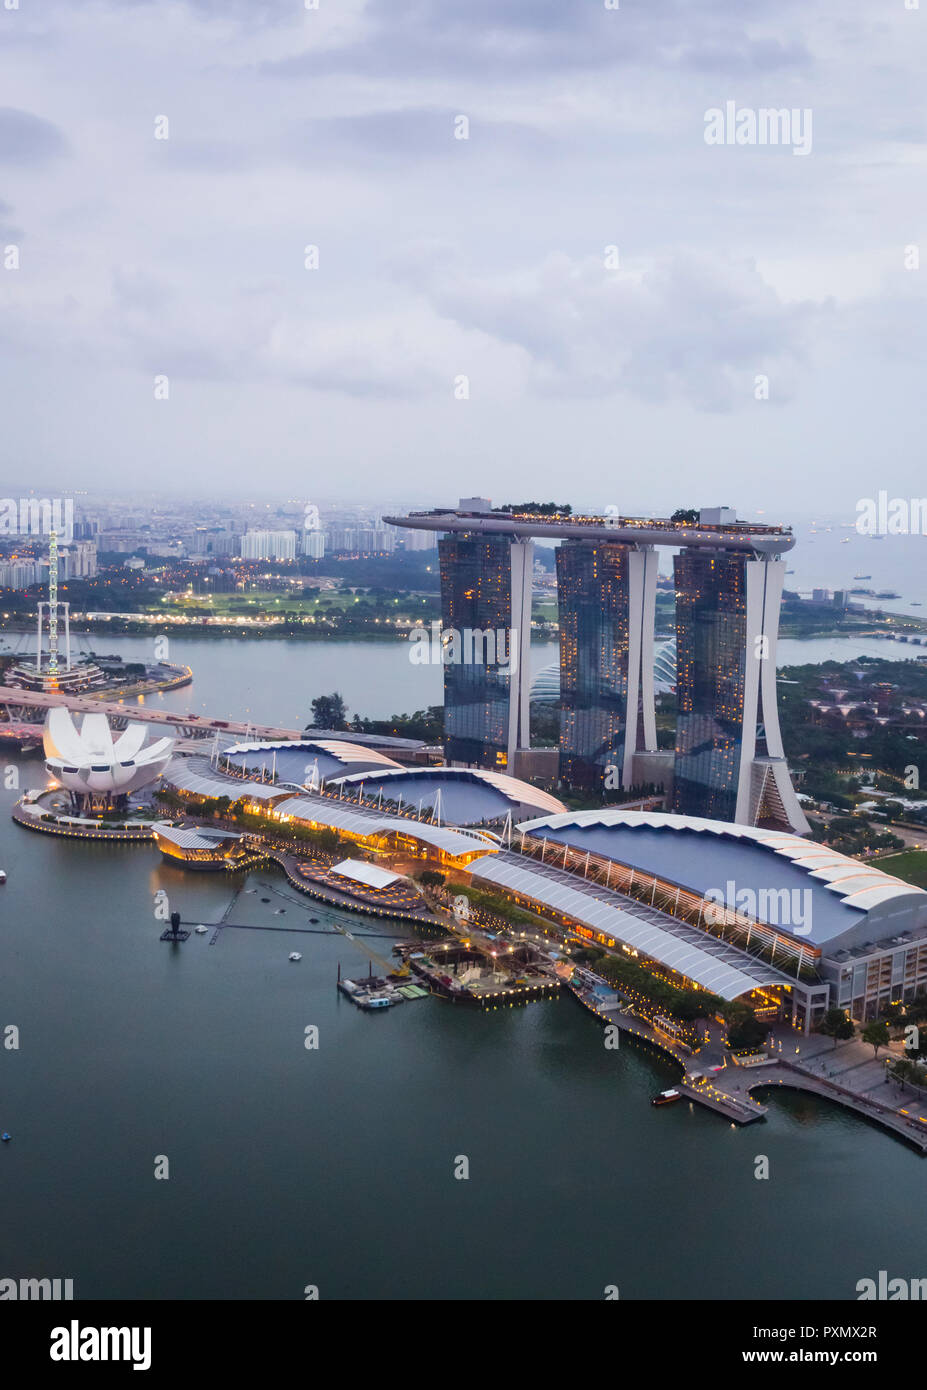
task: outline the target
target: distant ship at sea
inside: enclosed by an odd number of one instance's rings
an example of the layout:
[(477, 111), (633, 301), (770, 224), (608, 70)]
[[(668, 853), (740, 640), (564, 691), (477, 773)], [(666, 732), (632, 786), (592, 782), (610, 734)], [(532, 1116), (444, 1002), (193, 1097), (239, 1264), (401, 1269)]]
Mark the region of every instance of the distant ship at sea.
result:
[(859, 573), (854, 575), (854, 579), (859, 580), (870, 579), (873, 577), (869, 574), (865, 574)]

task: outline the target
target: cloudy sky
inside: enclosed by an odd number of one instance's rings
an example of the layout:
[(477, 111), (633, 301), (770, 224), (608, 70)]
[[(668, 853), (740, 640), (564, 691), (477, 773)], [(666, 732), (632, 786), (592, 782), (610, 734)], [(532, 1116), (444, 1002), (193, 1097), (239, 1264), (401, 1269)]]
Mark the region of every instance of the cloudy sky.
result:
[[(19, 268), (0, 268), (0, 481), (5, 496), (29, 486), (127, 490), (159, 480), (165, 489), (436, 502), (479, 491), (497, 500), (549, 496), (634, 511), (723, 502), (795, 515), (817, 510), (854, 515), (857, 497), (927, 493), (924, 462), (927, 223), (924, 138), (927, 2), (876, 0), (619, 0), (358, 0), (132, 0), (0, 1), (0, 246)], [(811, 112), (811, 147), (706, 144), (706, 111), (728, 104)]]

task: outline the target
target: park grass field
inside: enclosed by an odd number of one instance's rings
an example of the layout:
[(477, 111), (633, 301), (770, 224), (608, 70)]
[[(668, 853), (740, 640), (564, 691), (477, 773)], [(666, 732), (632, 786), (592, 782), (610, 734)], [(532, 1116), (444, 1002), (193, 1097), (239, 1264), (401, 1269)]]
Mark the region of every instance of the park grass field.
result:
[(336, 590), (325, 590), (310, 598), (288, 591), (276, 591), (247, 594), (235, 593), (175, 597), (169, 605), (153, 606), (151, 610), (182, 614), (186, 611), (207, 611), (217, 616), (254, 616), (290, 613), (300, 618), (320, 616), (338, 611), (363, 613), (386, 611), (398, 617), (413, 618), (429, 615), (438, 609), (438, 599), (410, 593), (389, 597), (376, 597)]
[(877, 862), (879, 868), (886, 873), (904, 880), (918, 887), (927, 889), (927, 850), (906, 850), (898, 853), (879, 858)]

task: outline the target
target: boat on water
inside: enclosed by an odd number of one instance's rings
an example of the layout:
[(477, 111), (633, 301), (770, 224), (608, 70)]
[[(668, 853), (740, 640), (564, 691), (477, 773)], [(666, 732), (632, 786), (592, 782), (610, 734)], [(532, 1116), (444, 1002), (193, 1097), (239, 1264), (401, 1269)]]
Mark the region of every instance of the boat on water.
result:
[(0, 870), (0, 883), (5, 883), (7, 878), (6, 870)]
[(297, 952), (291, 952), (288, 958), (290, 962), (299, 962), (302, 958), (301, 953)]
[(670, 1104), (682, 1098), (682, 1093), (674, 1087), (661, 1092), (651, 1100), (651, 1104), (655, 1106)]
[(205, 934), (208, 930), (207, 926), (201, 924), (196, 926), (195, 930), (196, 934)]
[(860, 580), (861, 579), (870, 579), (873, 577), (869, 574), (863, 574), (862, 573), (854, 575), (854, 579)]
[(360, 1007), (366, 1010), (370, 1010), (386, 1008), (390, 1007), (394, 1001), (392, 997), (384, 994), (372, 994), (359, 1000)]

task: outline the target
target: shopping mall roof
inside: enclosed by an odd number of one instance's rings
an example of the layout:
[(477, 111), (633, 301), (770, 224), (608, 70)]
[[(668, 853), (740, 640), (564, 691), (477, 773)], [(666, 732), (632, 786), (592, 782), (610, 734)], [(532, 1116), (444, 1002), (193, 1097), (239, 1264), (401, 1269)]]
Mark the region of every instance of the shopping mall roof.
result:
[[(912, 885), (811, 840), (780, 831), (695, 817), (609, 808), (563, 814), (521, 823), (517, 829), (538, 839), (568, 844), (579, 851), (588, 851), (704, 895), (722, 894), (730, 906), (732, 894), (751, 889), (758, 903), (774, 908), (780, 891), (810, 892), (810, 911), (804, 914), (808, 932), (796, 933), (818, 947), (846, 936), (859, 943), (870, 925), (880, 935), (927, 923), (927, 894)], [(789, 923), (770, 921), (770, 925), (789, 930)]]
[(416, 839), (454, 857), (495, 851), (498, 843), (490, 835), (472, 830), (430, 824), (411, 818), (385, 815), (325, 797), (294, 797), (276, 805), (275, 814), (319, 826), (329, 827), (360, 837), (383, 836), (398, 834)]
[(355, 771), (401, 769), (397, 762), (378, 749), (335, 738), (309, 738), (301, 740), (237, 742), (224, 749), (220, 757), (220, 766), (228, 762), (242, 771), (259, 772), (268, 775), (273, 771), (278, 779), (302, 785), (317, 785), (333, 776)]
[(177, 757), (170, 762), (163, 775), (164, 781), (171, 786), (194, 795), (216, 799), (227, 796), (232, 802), (241, 798), (256, 801), (271, 801), (290, 794), (290, 789), (267, 783), (229, 778), (212, 774), (208, 761), (198, 757), (189, 758)]
[(794, 982), (777, 970), (735, 948), (645, 904), (636, 904), (632, 910), (623, 906), (623, 899), (599, 885), (512, 853), (474, 860), (468, 868), (474, 877), (530, 899), (614, 939), (653, 960), (658, 961), (712, 993), (729, 1001), (759, 987)]
[(520, 779), (490, 770), (439, 766), (433, 768), (395, 769), (370, 773), (355, 773), (329, 779), (329, 785), (357, 789), (363, 786), (365, 799), (378, 798), (398, 805), (399, 797), (405, 806), (421, 804), (422, 810), (436, 807), (439, 793), (441, 818), (454, 825), (477, 825), (501, 820), (510, 812), (517, 815), (540, 811), (550, 815), (565, 811), (564, 804), (551, 794)]

